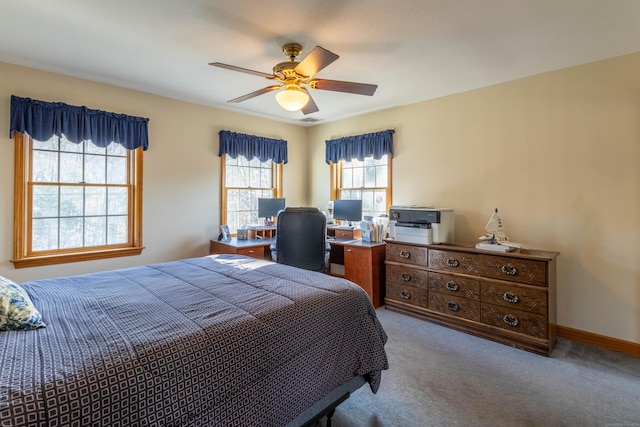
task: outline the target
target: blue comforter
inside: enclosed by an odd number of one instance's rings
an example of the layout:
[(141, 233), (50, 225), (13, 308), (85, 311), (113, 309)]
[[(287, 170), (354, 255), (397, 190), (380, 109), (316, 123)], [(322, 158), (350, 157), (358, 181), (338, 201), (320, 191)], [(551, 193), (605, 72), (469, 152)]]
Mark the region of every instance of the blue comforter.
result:
[(48, 327), (39, 330), (0, 332), (0, 426), (258, 426), (281, 426), (334, 388), (356, 375), (366, 375), (374, 393), (380, 384), (380, 371), (388, 368), (384, 345), (387, 338), (363, 289), (345, 280), (274, 263), (233, 255), (218, 255), (85, 275), (22, 283), (43, 316)]

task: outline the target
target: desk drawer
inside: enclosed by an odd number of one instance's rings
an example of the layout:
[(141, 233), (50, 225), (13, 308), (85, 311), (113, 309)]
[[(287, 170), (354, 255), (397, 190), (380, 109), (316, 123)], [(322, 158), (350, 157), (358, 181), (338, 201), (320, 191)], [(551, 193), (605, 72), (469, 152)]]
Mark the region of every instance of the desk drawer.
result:
[(335, 237), (341, 239), (353, 239), (358, 238), (358, 236), (359, 230), (347, 229), (335, 229), (334, 234)]
[(265, 248), (261, 246), (260, 247), (256, 247), (238, 248), (236, 252), (237, 254), (242, 255), (248, 256), (256, 258), (261, 259), (265, 258)]

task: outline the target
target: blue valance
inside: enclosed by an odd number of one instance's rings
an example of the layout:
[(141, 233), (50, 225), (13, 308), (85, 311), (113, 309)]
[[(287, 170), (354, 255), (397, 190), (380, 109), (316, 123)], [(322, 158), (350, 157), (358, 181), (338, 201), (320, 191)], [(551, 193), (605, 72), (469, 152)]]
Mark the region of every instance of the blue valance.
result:
[(326, 163), (337, 163), (341, 160), (350, 161), (355, 158), (362, 161), (367, 157), (373, 157), (379, 160), (383, 155), (390, 154), (393, 158), (393, 135), (395, 131), (392, 129), (383, 131), (354, 136), (350, 136), (332, 140), (326, 140)]
[(86, 141), (90, 141), (97, 146), (105, 147), (113, 142), (117, 143), (130, 150), (142, 147), (146, 151), (148, 147), (148, 118), (137, 117), (91, 109), (84, 106), (73, 106), (60, 102), (46, 102), (11, 95), (10, 139), (15, 131), (28, 134), (36, 140), (43, 141), (49, 140), (53, 135), (63, 136), (72, 143), (79, 143)]
[(228, 155), (234, 159), (241, 155), (250, 160), (256, 157), (262, 162), (272, 160), (276, 163), (288, 163), (287, 141), (279, 139), (273, 139), (223, 130), (219, 132), (220, 139), (219, 144), (219, 156)]

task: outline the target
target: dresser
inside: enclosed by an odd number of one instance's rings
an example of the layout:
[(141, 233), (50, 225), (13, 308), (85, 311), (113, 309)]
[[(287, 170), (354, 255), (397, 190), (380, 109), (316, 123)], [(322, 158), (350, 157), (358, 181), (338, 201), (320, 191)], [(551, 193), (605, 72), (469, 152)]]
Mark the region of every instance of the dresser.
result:
[(425, 245), (387, 241), (385, 262), (386, 266), (386, 292), (385, 303), (387, 308), (402, 311), (465, 332), (548, 357), (556, 343), (556, 260), (558, 252), (519, 249), (513, 252), (503, 253), (476, 249), (472, 246), (456, 245)]

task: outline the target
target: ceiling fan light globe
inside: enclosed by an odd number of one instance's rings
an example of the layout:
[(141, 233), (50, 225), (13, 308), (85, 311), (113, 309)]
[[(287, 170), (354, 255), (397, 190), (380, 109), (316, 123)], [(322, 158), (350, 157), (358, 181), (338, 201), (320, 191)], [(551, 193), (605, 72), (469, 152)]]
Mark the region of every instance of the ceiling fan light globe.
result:
[(298, 111), (304, 107), (309, 100), (309, 95), (305, 91), (298, 89), (289, 88), (287, 89), (276, 93), (276, 100), (281, 107), (288, 111)]

